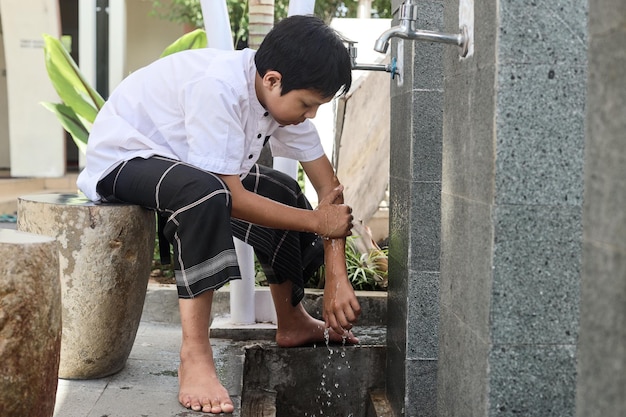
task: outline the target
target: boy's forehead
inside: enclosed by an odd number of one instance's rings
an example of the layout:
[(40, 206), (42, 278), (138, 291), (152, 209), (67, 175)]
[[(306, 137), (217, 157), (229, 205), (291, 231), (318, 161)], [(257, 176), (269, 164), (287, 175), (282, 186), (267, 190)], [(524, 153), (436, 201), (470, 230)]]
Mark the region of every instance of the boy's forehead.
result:
[(333, 97), (326, 97), (318, 91), (313, 89), (300, 89), (294, 91), (298, 91), (301, 98), (306, 98), (310, 101), (314, 102), (318, 104), (323, 104), (331, 101)]

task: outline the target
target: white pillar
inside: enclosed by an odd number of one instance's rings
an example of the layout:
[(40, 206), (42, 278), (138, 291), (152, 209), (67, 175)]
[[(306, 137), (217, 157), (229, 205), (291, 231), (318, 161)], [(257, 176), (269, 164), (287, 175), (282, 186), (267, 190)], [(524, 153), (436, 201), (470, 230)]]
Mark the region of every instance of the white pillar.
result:
[(78, 3), (79, 11), (79, 60), (78, 64), (82, 73), (88, 82), (95, 87), (96, 79), (96, 0), (83, 0)]
[(125, 72), (126, 64), (125, 60), (126, 56), (127, 35), (126, 12), (126, 0), (109, 0), (109, 5), (108, 9), (109, 17), (109, 68), (108, 77), (109, 93), (113, 91), (126, 76)]
[[(314, 13), (315, 0), (291, 0), (289, 3), (288, 16), (299, 15), (306, 15)], [(298, 162), (291, 159), (280, 157), (273, 157), (273, 168), (289, 175), (293, 178), (297, 179)]]
[[(81, 71), (88, 83), (95, 88), (96, 82), (96, 0), (83, 0), (78, 3), (79, 21), (79, 36), (78, 34), (79, 43), (78, 47), (79, 51), (79, 60), (78, 64)], [(85, 166), (85, 155), (79, 151), (79, 167), (82, 168)]]
[[(254, 298), (255, 284), (254, 259), (253, 247), (235, 238), (234, 241), (242, 280), (230, 281), (230, 319), (232, 324), (252, 324), (256, 323)], [(201, 5), (209, 47), (228, 50), (234, 50), (227, 7), (225, 0), (201, 0)]]
[(206, 33), (209, 47), (219, 49), (230, 50), (234, 49), (232, 41), (231, 30), (226, 0), (200, 0), (204, 20)]
[(315, 0), (291, 0), (289, 3), (288, 16), (297, 15), (306, 15), (314, 13)]
[(366, 18), (371, 18), (371, 8), (372, 0), (359, 0), (358, 4), (357, 13), (357, 18), (368, 19)]

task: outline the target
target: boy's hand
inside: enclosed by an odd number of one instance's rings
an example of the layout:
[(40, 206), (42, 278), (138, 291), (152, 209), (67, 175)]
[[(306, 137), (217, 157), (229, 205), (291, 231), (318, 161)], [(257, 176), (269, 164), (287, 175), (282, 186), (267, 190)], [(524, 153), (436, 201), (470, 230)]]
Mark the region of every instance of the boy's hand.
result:
[(336, 277), (333, 279), (327, 276), (327, 279), (324, 292), (324, 297), (323, 316), (327, 327), (331, 328), (337, 333), (341, 335), (345, 335), (347, 331), (350, 331), (361, 313), (361, 309), (352, 286), (346, 277)]
[(316, 209), (320, 216), (319, 225), (317, 234), (325, 238), (341, 238), (351, 235), (353, 217), (351, 213), (352, 209), (348, 205), (342, 204), (335, 204), (335, 201), (342, 196), (343, 186), (340, 185), (332, 190), (319, 204)]
[(326, 274), (324, 290), (323, 305), (323, 315), (326, 326), (332, 328), (337, 334), (344, 335), (351, 329), (361, 313), (361, 309), (353, 288), (348, 278), (345, 257), (345, 239), (332, 239), (324, 242)]

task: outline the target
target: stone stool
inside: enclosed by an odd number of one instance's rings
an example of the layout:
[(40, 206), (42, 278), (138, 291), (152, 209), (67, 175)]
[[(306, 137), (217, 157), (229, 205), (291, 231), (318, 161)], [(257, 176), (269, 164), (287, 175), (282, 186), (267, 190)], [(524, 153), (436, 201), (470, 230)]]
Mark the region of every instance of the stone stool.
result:
[(28, 416), (34, 412), (38, 415), (48, 417), (53, 415), (57, 389), (61, 334), (61, 296), (57, 242), (51, 238), (14, 230), (0, 229), (0, 315), (0, 416)]
[(154, 212), (135, 205), (113, 204), (95, 204), (79, 194), (39, 194), (18, 197), (18, 230), (55, 237), (59, 244), (59, 257), (63, 312), (63, 325), (59, 377), (66, 379), (89, 379), (105, 377), (120, 371), (125, 365), (133, 345), (140, 320), (154, 251), (156, 225)]

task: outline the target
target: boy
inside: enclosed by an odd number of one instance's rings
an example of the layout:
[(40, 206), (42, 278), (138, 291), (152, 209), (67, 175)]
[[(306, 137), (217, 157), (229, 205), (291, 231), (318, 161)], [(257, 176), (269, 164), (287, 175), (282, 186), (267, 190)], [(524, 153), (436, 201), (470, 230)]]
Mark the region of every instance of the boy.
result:
[[(352, 221), (351, 209), (343, 203), (342, 188), (321, 146), (317, 132), (308, 119), (314, 117), (319, 106), (330, 101), (338, 91), (345, 93), (351, 86), (350, 57), (340, 37), (321, 20), (312, 16), (292, 16), (276, 24), (257, 51), (220, 51), (207, 48), (181, 52), (159, 60), (127, 77), (109, 98), (93, 125), (88, 145), (86, 167), (78, 178), (78, 187), (93, 201), (128, 202), (156, 210), (165, 222), (162, 231), (174, 248), (174, 261), (182, 328), (179, 400), (184, 407), (203, 412), (233, 413), (233, 403), (216, 375), (208, 332), (213, 291), (232, 279), (240, 278), (233, 242), (233, 235), (251, 244), (268, 277), (278, 317), (276, 343), (286, 348), (322, 341), (328, 327), (331, 341), (359, 342), (350, 331), (361, 310), (347, 276), (344, 251), (345, 237), (351, 233)], [(267, 140), (274, 155), (299, 160), (319, 196), (319, 206), (313, 211), (296, 182), (284, 174), (254, 164)], [(304, 282), (321, 264), (325, 263), (324, 322), (313, 318), (301, 306)]]

